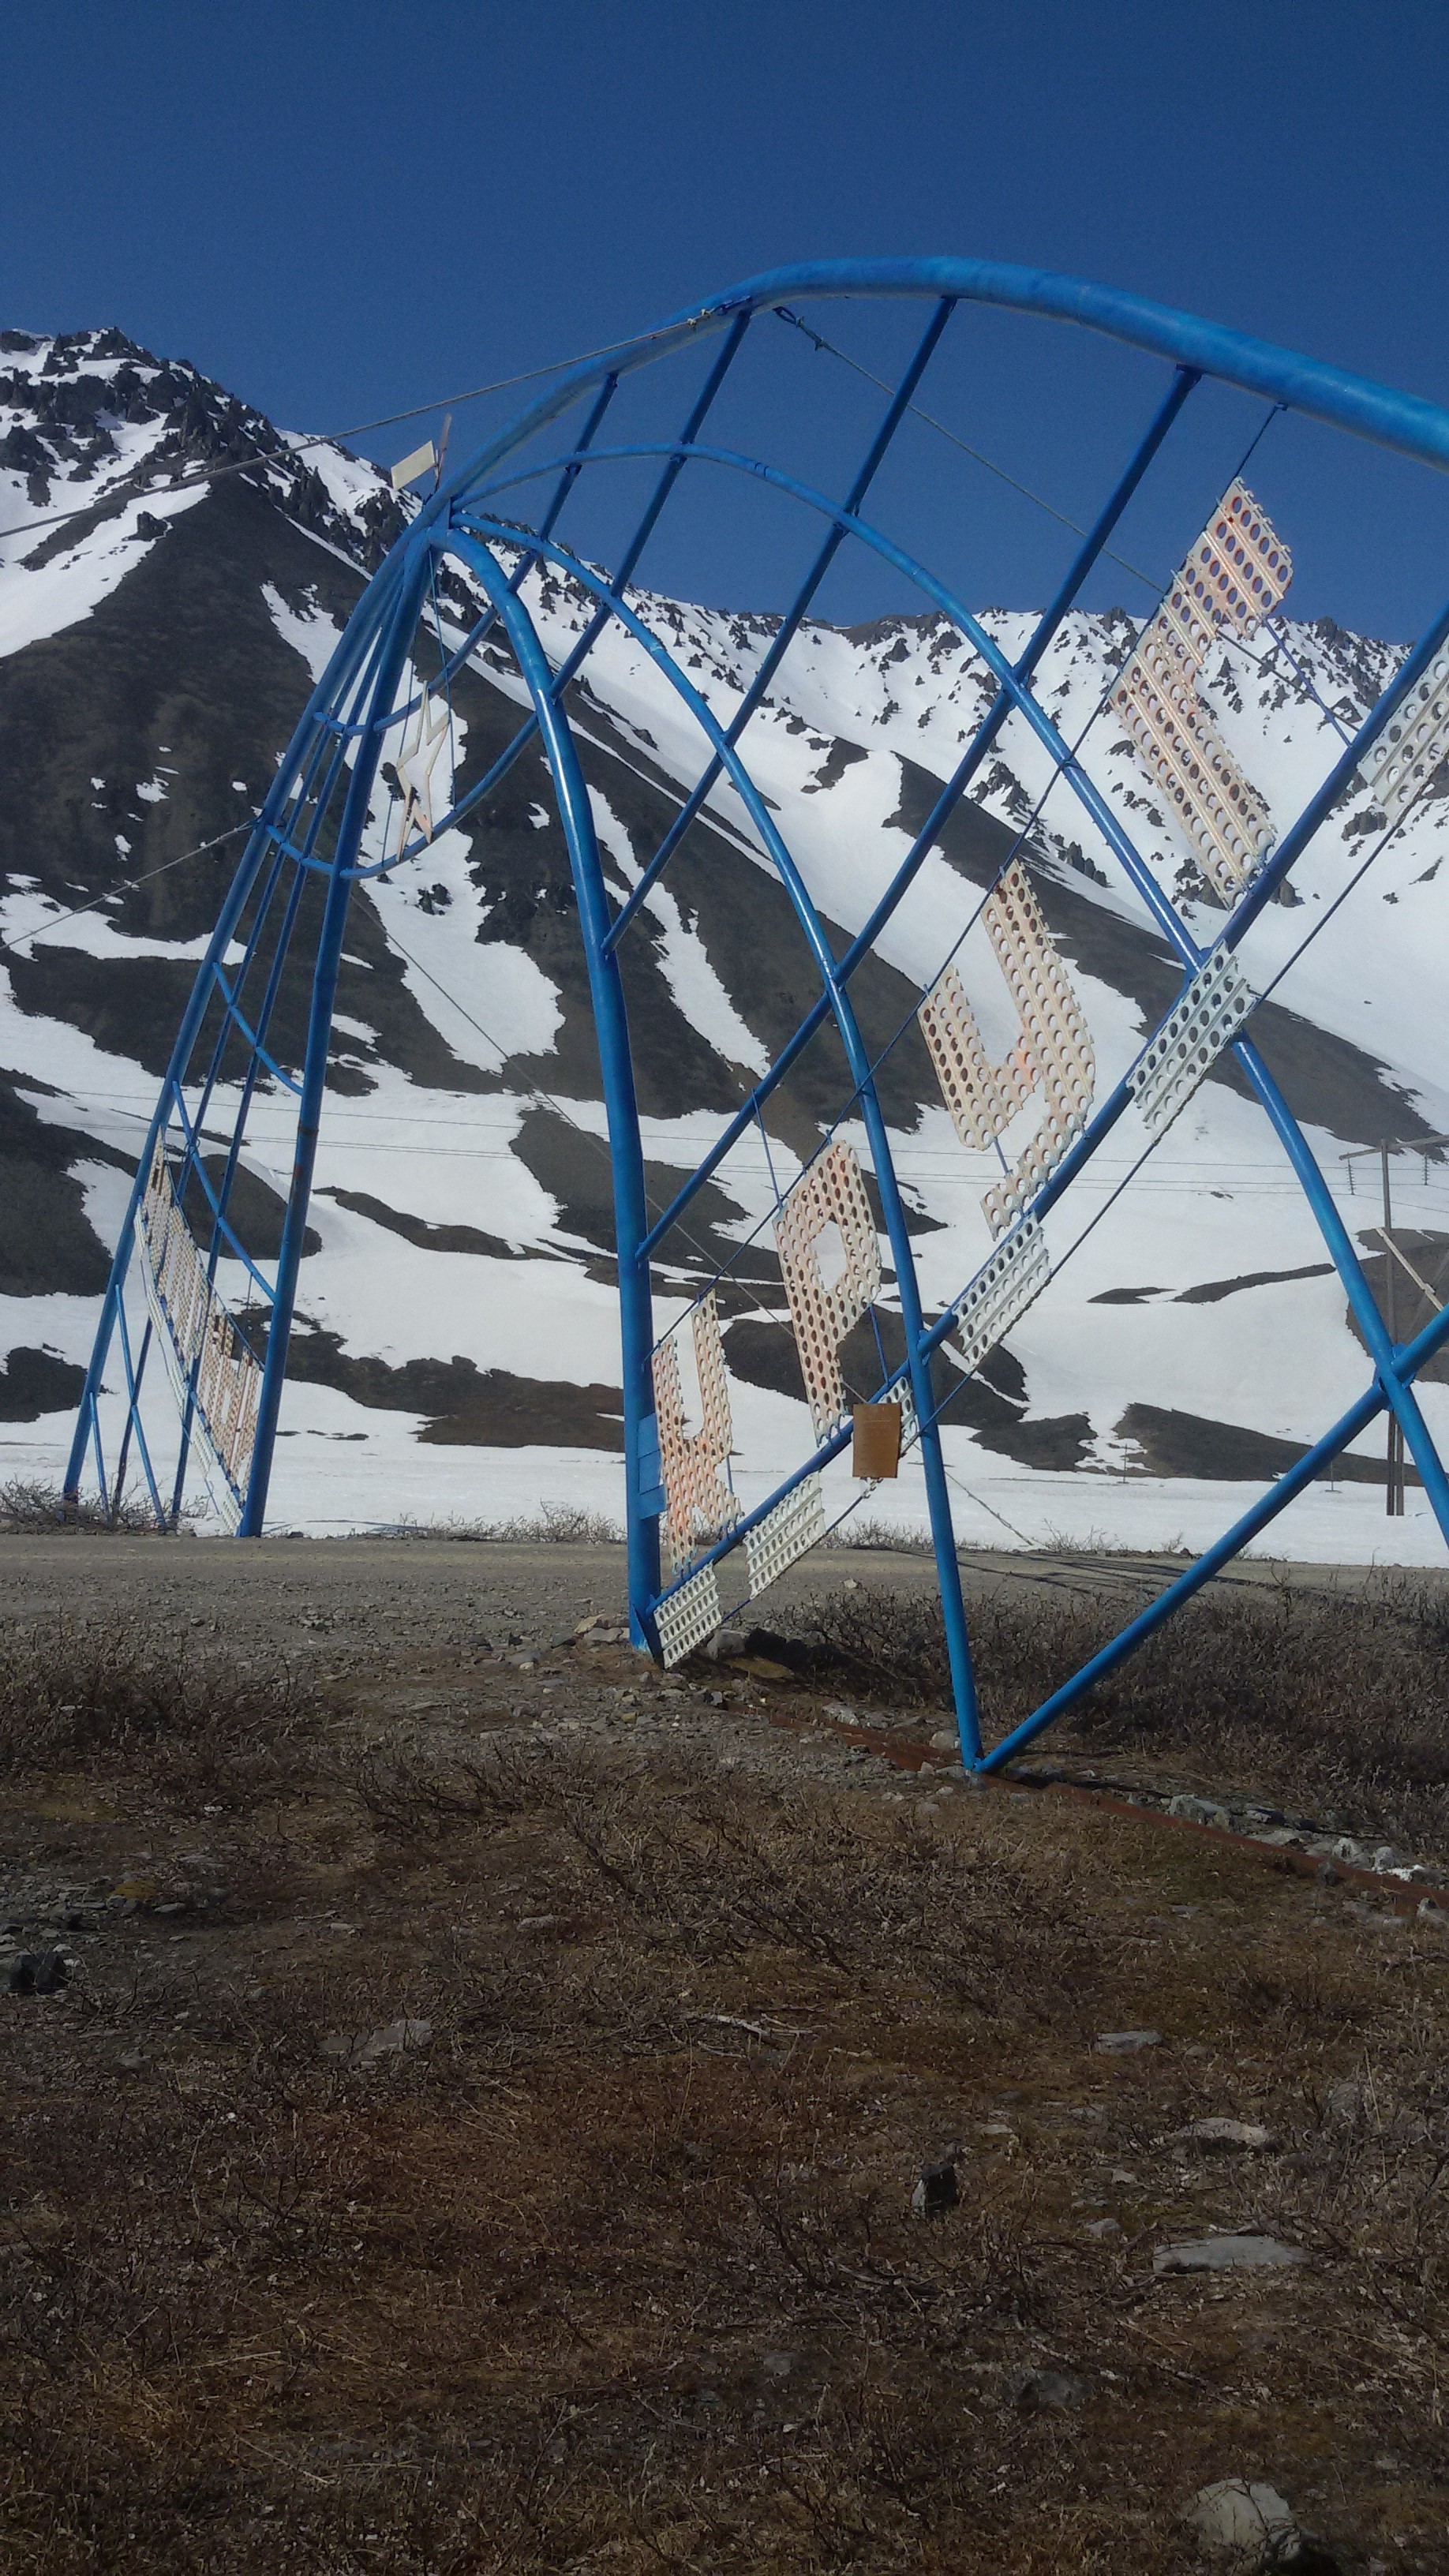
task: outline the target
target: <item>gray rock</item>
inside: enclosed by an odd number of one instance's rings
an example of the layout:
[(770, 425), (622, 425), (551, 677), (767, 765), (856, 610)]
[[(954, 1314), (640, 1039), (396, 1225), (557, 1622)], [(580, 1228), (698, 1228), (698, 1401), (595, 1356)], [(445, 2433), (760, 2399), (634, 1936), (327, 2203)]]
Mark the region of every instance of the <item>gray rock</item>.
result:
[(345, 2065), (359, 2067), (369, 2066), (382, 2056), (419, 2050), (429, 2045), (432, 2035), (432, 2024), (424, 2018), (404, 2017), (369, 2033), (357, 2034), (332, 2034), (320, 2043), (323, 2054)]
[(1095, 2053), (1124, 2054), (1136, 2053), (1161, 2044), (1162, 2034), (1155, 2030), (1137, 2030), (1101, 2034), (1093, 2044)]
[(1344, 2129), (1356, 2127), (1362, 2114), (1363, 2087), (1356, 2079), (1345, 2078), (1335, 2083), (1330, 2089), (1325, 2107), (1325, 2125), (1333, 2128)]
[(922, 2170), (911, 2196), (911, 2212), (914, 2217), (923, 2219), (943, 2216), (957, 2204), (959, 2197), (955, 2156), (951, 2155)]
[(1173, 1796), (1166, 1811), (1171, 1816), (1223, 1830), (1229, 1829), (1231, 1822), (1229, 1810), (1217, 1802), (1182, 1791)]
[(1154, 2274), (1161, 2275), (1241, 2268), (1281, 2268), (1305, 2264), (1309, 2258), (1303, 2250), (1263, 2233), (1225, 2234), (1156, 2248), (1153, 2259)]
[(1391, 1846), (1383, 1845), (1374, 1850), (1371, 1866), (1375, 1873), (1384, 1873), (1396, 1870), (1400, 1865), (1397, 1854)]
[(1275, 2136), (1267, 2128), (1226, 2118), (1210, 2117), (1194, 2121), (1172, 2134), (1170, 2142), (1193, 2145), (1209, 2151), (1239, 2150), (1253, 2152), (1265, 2151), (1276, 2144)]
[(1091, 2381), (1084, 2373), (1026, 2368), (1010, 2375), (1006, 2384), (1006, 2396), (1022, 2412), (1034, 2412), (1044, 2409), (1068, 2409), (1084, 2403), (1091, 2394)]
[(8, 1991), (15, 1995), (48, 1994), (60, 1991), (69, 1983), (69, 1967), (63, 1955), (56, 1949), (36, 1953), (20, 1952), (11, 1961), (8, 1974)]
[(1120, 2222), (1114, 2217), (1108, 2216), (1088, 2222), (1085, 2232), (1088, 2237), (1096, 2241), (1102, 2242), (1121, 2237), (1123, 2232)]
[(1297, 2536), (1297, 2528), (1290, 2505), (1268, 2484), (1236, 2479), (1219, 2480), (1198, 2492), (1181, 2510), (1179, 2518), (1192, 2529), (1205, 2549), (1260, 2560), (1267, 2549), (1277, 2548)]

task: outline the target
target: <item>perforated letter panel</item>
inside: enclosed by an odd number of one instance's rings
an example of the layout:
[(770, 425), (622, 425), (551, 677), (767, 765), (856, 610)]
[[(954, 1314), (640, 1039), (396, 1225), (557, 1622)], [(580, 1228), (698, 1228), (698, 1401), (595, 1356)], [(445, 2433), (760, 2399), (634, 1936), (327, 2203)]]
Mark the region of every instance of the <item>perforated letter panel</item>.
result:
[(1007, 1178), (987, 1191), (983, 1204), (994, 1232), (1002, 1233), (1045, 1181), (1087, 1122), (1095, 1079), (1095, 1058), (1090, 1032), (1023, 865), (1014, 860), (983, 908), (983, 920), (1017, 1010), (1022, 1032), (1016, 1046), (1000, 1066), (991, 1064), (957, 970), (948, 966), (917, 1015), (949, 1112), (964, 1144), (987, 1147), (1038, 1087), (1043, 1093), (1043, 1118)]
[(666, 1495), (665, 1534), (673, 1566), (679, 1567), (698, 1546), (712, 1544), (740, 1517), (738, 1501), (716, 1471), (725, 1465), (732, 1446), (732, 1421), (727, 1377), (715, 1295), (711, 1293), (694, 1308), (691, 1323), (702, 1416), (701, 1429), (692, 1435), (687, 1431), (678, 1350), (679, 1330), (660, 1343), (652, 1360), (662, 1474)]
[(1291, 556), (1252, 494), (1239, 480), (1232, 484), (1190, 552), (1109, 699), (1211, 884), (1230, 904), (1264, 858), (1274, 836), (1268, 809), (1221, 739), (1199, 692), (1199, 678), (1214, 640), (1224, 630), (1246, 641), (1281, 600), (1292, 577)]
[(957, 968), (949, 965), (919, 1008), (918, 1019), (948, 1109), (962, 1142), (979, 1150), (988, 1147), (1030, 1095), (1033, 1075), (1022, 1070), (1013, 1055), (999, 1067), (991, 1065)]
[(1040, 1224), (1029, 1217), (1008, 1242), (997, 1250), (956, 1304), (961, 1354), (967, 1372), (974, 1371), (1046, 1285), (1049, 1274), (1049, 1256)]
[[(775, 1224), (775, 1242), (787, 1293), (803, 1378), (817, 1438), (827, 1437), (840, 1423), (847, 1407), (838, 1354), (846, 1335), (867, 1311), (882, 1285), (879, 1241), (861, 1169), (854, 1151), (845, 1142), (834, 1141), (794, 1186)], [(820, 1237), (833, 1225), (838, 1231), (844, 1262), (838, 1276), (827, 1284), (819, 1258)]]
[(1134, 1071), (1129, 1085), (1151, 1134), (1160, 1136), (1190, 1100), (1216, 1060), (1247, 1019), (1258, 999), (1232, 952), (1221, 948), (1204, 964)]
[(666, 1600), (658, 1605), (655, 1616), (662, 1660), (666, 1668), (672, 1668), (709, 1637), (721, 1624), (721, 1610), (716, 1569), (712, 1565), (702, 1568)]
[(1390, 823), (1398, 821), (1422, 786), (1449, 752), (1449, 646), (1447, 642), (1414, 688), (1408, 694), (1367, 756), (1363, 771), (1377, 803)]
[(1109, 700), (1164, 797), (1210, 883), (1230, 904), (1254, 872), (1272, 843), (1272, 824), (1264, 799), (1239, 768), (1212, 723), (1197, 690), (1197, 668), (1179, 657), (1175, 639), (1149, 632)]
[(811, 1549), (824, 1536), (824, 1506), (820, 1479), (817, 1473), (805, 1477), (744, 1539), (751, 1595), (756, 1598), (790, 1566)]
[(1090, 1032), (1021, 860), (1013, 861), (986, 907), (985, 924), (1022, 1023), (1022, 1038), (1012, 1060), (1022, 1066), (1043, 1092), (1043, 1118), (1008, 1178), (988, 1191), (982, 1204), (995, 1233), (1003, 1232), (1052, 1172), (1086, 1124), (1095, 1081), (1095, 1059)]
[(216, 1499), (224, 1517), (235, 1527), (253, 1451), (261, 1381), (261, 1368), (207, 1275), (207, 1266), (178, 1205), (162, 1142), (157, 1140), (137, 1216), (143, 1283), (160, 1348), (180, 1403), (194, 1399), (195, 1417), (207, 1447), (221, 1472), (222, 1490)]

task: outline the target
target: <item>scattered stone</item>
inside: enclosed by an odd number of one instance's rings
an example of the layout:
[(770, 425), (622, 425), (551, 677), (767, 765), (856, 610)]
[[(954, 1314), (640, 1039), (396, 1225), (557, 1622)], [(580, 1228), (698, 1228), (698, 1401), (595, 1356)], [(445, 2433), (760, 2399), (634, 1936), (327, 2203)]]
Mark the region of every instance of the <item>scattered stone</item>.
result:
[(1317, 1882), (1324, 1886), (1333, 1886), (1341, 1883), (1341, 1873), (1330, 1859), (1325, 1858), (1318, 1863), (1316, 1874)]
[(1264, 2127), (1221, 2117), (1209, 2117), (1193, 2121), (1172, 2134), (1169, 2143), (1194, 2145), (1205, 2150), (1240, 2150), (1259, 2153), (1276, 2145), (1274, 2134)]
[(69, 1983), (69, 1968), (63, 1955), (56, 1949), (37, 1953), (21, 1952), (11, 1962), (8, 1978), (8, 1992), (19, 1995), (55, 1993)]
[(1433, 1898), (1425, 1897), (1420, 1901), (1416, 1910), (1418, 1919), (1429, 1924), (1442, 1924), (1445, 1918), (1444, 1908)]
[(1022, 2412), (1031, 2413), (1045, 2408), (1068, 2409), (1084, 2403), (1091, 2394), (1091, 2383), (1086, 2375), (1075, 2372), (1025, 2368), (1010, 2374), (1006, 2384), (1006, 2398)]
[(1093, 2044), (1095, 2053), (1118, 2054), (1132, 2054), (1162, 2044), (1162, 2034), (1156, 2030), (1137, 2030), (1101, 2034)]
[(940, 1751), (959, 1756), (960, 1740), (958, 1731), (953, 1728), (942, 1728), (931, 1735), (929, 1741), (933, 1750)]
[(1195, 2532), (1201, 2545), (1207, 2550), (1261, 2558), (1268, 2549), (1279, 2549), (1298, 2534), (1292, 2510), (1287, 2501), (1268, 2484), (1236, 2479), (1218, 2480), (1197, 2493), (1181, 2510), (1179, 2518)]
[(728, 1661), (746, 1650), (748, 1631), (738, 1624), (725, 1623), (708, 1641), (700, 1651), (705, 1659), (711, 1661)]
[(1346, 2078), (1335, 2083), (1330, 2089), (1325, 2107), (1325, 2125), (1335, 2128), (1350, 2128), (1356, 2126), (1361, 2115), (1363, 2099), (1363, 2087), (1356, 2079)]
[(1167, 1811), (1170, 1816), (1223, 1830), (1230, 1829), (1231, 1820), (1229, 1811), (1217, 1802), (1181, 1791), (1171, 1798)]
[(1114, 2217), (1108, 2216), (1088, 2222), (1085, 2231), (1087, 2236), (1095, 2241), (1104, 2242), (1122, 2236), (1123, 2232), (1120, 2222)]
[(788, 2378), (797, 2356), (791, 2353), (774, 2351), (762, 2355), (761, 2368), (767, 2376), (777, 2379)]
[(369, 2066), (384, 2055), (405, 2053), (427, 2047), (432, 2037), (432, 2022), (422, 2018), (404, 2017), (366, 2034), (332, 2034), (320, 2043), (323, 2054), (346, 2065), (357, 2067)]
[(1310, 2259), (1303, 2250), (1263, 2233), (1224, 2234), (1156, 2248), (1153, 2257), (1154, 2274), (1161, 2275), (1241, 2268), (1280, 2268), (1304, 2264)]
[(911, 2215), (922, 2219), (942, 2216), (958, 2203), (959, 2195), (956, 2170), (956, 2159), (954, 2153), (923, 2169), (911, 2195)]

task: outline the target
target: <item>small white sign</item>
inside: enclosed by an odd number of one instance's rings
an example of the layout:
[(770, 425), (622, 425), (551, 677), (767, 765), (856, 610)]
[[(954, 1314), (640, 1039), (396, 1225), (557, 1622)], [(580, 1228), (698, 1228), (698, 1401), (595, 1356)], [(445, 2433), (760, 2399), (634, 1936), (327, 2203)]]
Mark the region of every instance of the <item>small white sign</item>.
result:
[(400, 492), (426, 474), (436, 472), (438, 461), (437, 450), (430, 439), (426, 444), (409, 454), (392, 467), (390, 480), (395, 491)]

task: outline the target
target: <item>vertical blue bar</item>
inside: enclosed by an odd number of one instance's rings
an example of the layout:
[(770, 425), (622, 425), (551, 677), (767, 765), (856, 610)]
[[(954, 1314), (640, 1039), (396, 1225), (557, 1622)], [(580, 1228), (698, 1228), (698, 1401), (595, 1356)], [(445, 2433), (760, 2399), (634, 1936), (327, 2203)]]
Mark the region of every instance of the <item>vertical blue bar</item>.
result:
[(486, 548), (472, 544), (465, 557), (497, 608), (533, 702), (551, 767), (577, 895), (603, 1078), (611, 1157), (619, 1284), (627, 1496), (627, 1546), (631, 1636), (635, 1645), (653, 1650), (650, 1608), (659, 1590), (660, 1559), (657, 1509), (646, 1509), (657, 1477), (657, 1456), (652, 1467), (652, 1309), (648, 1260), (642, 1249), (647, 1227), (642, 1152), (622, 980), (617, 960), (606, 949), (609, 908), (588, 794), (571, 731), (556, 702), (556, 683), (531, 621)]
[(292, 1176), (278, 1262), (252, 1459), (238, 1536), (262, 1536), (311, 1186), (315, 1164), (341, 950), (353, 885), (352, 870), (365, 825), (387, 717), (394, 704), (398, 677), (411, 643), (432, 560), (429, 545), (419, 543), (396, 588), (370, 694), (372, 720), (361, 731), (331, 863), (314, 971)]

